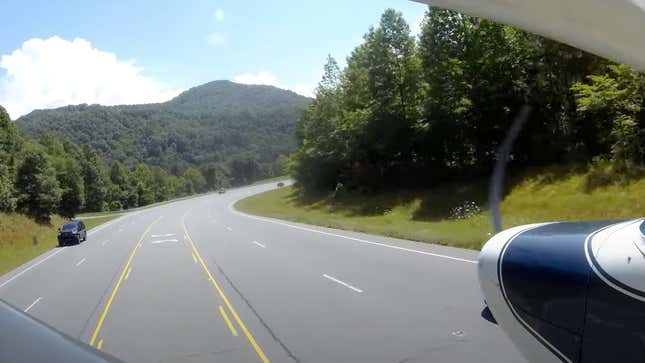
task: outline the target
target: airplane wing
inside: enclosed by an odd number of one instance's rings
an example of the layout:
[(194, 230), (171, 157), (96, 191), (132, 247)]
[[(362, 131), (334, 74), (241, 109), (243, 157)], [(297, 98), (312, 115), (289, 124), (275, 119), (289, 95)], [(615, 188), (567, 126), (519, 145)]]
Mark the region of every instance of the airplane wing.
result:
[(559, 41), (612, 60), (631, 65), (640, 70), (645, 71), (645, 0), (503, 0), (413, 0), (415, 1), (462, 12), (466, 14), (502, 22)]
[(60, 363), (75, 362), (100, 363), (120, 363), (121, 361), (109, 355), (95, 349), (74, 339), (38, 320), (18, 310), (0, 299), (0, 326), (3, 332), (0, 338), (0, 362)]

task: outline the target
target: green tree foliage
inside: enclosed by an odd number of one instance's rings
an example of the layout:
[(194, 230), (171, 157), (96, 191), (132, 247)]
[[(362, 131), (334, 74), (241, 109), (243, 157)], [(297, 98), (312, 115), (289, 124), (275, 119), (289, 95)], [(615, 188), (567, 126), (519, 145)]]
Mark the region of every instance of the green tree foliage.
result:
[(303, 113), (297, 128), (298, 149), (289, 162), (290, 171), (305, 190), (331, 190), (340, 186), (367, 191), (405, 183), (424, 184), (488, 174), (496, 160), (496, 151), (522, 105), (531, 106), (530, 118), (514, 148), (511, 162), (512, 168), (572, 161), (589, 161), (598, 156), (609, 155), (614, 162), (644, 163), (643, 122), (643, 75), (623, 65), (618, 65), (571, 47), (504, 25), (447, 10), (428, 8), (418, 39), (414, 39), (400, 13), (390, 10), (385, 11), (378, 26), (370, 29), (348, 58), (346, 67), (340, 71), (334, 59), (329, 57), (313, 101)]
[(0, 211), (13, 211), (16, 207), (16, 202), (15, 191), (13, 185), (13, 181), (16, 164), (15, 158), (21, 148), (21, 140), (18, 136), (15, 127), (10, 119), (8, 114), (4, 108), (0, 105)]
[(188, 194), (193, 194), (202, 192), (206, 190), (206, 181), (199, 169), (192, 167), (186, 170), (183, 175), (184, 184), (185, 192)]
[(130, 181), (132, 188), (136, 191), (137, 199), (137, 205), (142, 206), (155, 202), (155, 196), (153, 188), (153, 176), (149, 167), (146, 164), (140, 163), (135, 166), (130, 175)]
[(123, 164), (117, 161), (112, 164), (110, 168), (110, 179), (111, 185), (108, 191), (109, 209), (112, 210), (119, 210), (125, 208), (132, 208), (138, 206), (138, 196), (136, 190), (133, 186), (128, 175), (128, 171)]
[(316, 97), (310, 106), (304, 111), (298, 126), (298, 134), (300, 142), (300, 148), (294, 156), (291, 172), (301, 183), (316, 188), (331, 188), (335, 183), (343, 161), (347, 157), (344, 153), (346, 149), (342, 143), (341, 129), (341, 113), (340, 70), (335, 59), (329, 56), (324, 68), (323, 78), (315, 91)]
[(48, 133), (43, 135), (40, 142), (49, 158), (52, 166), (56, 173), (56, 177), (62, 192), (58, 205), (58, 213), (64, 217), (73, 218), (83, 207), (85, 199), (85, 189), (83, 177), (82, 159), (83, 158), (81, 149), (68, 141), (64, 141), (54, 134)]
[(228, 163), (227, 167), (230, 172), (230, 176), (233, 180), (233, 184), (237, 184), (237, 185), (250, 183), (262, 177), (263, 173), (257, 152), (252, 151), (248, 151), (233, 156)]
[(601, 143), (608, 145), (611, 158), (616, 162), (622, 161), (641, 164), (645, 162), (645, 129), (643, 108), (645, 89), (645, 76), (624, 65), (608, 65), (605, 73), (589, 75), (584, 82), (576, 82), (572, 88), (575, 93), (577, 110), (582, 114), (584, 125), (596, 130), (612, 130), (608, 133), (599, 134)]
[(109, 185), (109, 181), (107, 173), (107, 166), (95, 150), (85, 145), (82, 151), (83, 158), (82, 163), (85, 196), (85, 203), (88, 210), (93, 211), (103, 211), (107, 209), (109, 204), (106, 198)]
[(206, 185), (207, 190), (216, 190), (223, 187), (228, 187), (230, 184), (230, 172), (226, 166), (220, 163), (208, 163), (200, 167), (200, 170), (205, 179)]
[(17, 171), (16, 181), (16, 185), (18, 205), (19, 210), (29, 215), (39, 222), (48, 223), (50, 220), (50, 215), (55, 212), (58, 206), (62, 191), (56, 178), (56, 172), (47, 158), (45, 153), (37, 147), (28, 151)]

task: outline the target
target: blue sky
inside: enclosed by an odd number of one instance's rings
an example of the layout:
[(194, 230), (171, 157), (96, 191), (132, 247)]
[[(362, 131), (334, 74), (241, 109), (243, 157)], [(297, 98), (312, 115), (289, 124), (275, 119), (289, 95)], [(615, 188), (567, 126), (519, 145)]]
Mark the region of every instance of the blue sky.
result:
[[(393, 8), (403, 13), (414, 30), (426, 10), (425, 5), (405, 0), (251, 1), (162, 1), (158, 0), (130, 1), (57, 1), (2, 0), (2, 32), (0, 39), (0, 103), (6, 106), (13, 118), (34, 108), (58, 107), (61, 102), (76, 102), (88, 99), (87, 103), (134, 103), (144, 100), (156, 100), (155, 92), (167, 96), (181, 90), (216, 79), (229, 79), (252, 83), (268, 83), (309, 94), (319, 79), (326, 54), (331, 54), (342, 63), (370, 26), (377, 23), (382, 12), (387, 8)], [(137, 96), (135, 91), (118, 97), (108, 96), (117, 92), (108, 88), (118, 86), (142, 90), (145, 96)], [(71, 82), (63, 82), (67, 72), (78, 79)], [(45, 42), (23, 43), (35, 37)], [(123, 86), (129, 79), (136, 84), (131, 87)], [(104, 77), (94, 76), (95, 73), (105, 73)], [(25, 105), (25, 98), (32, 100)]]

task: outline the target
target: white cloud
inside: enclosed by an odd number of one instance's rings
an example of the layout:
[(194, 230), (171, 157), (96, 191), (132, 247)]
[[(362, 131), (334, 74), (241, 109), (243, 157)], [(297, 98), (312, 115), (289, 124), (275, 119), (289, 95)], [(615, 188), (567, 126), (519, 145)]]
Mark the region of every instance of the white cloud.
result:
[(226, 37), (224, 34), (216, 32), (212, 32), (214, 33), (210, 33), (207, 37), (206, 40), (210, 45), (217, 46), (224, 45), (226, 42)]
[(135, 66), (134, 61), (120, 61), (115, 54), (95, 49), (89, 41), (79, 38), (69, 41), (55, 36), (47, 39), (34, 38), (24, 42), (21, 48), (0, 57), (0, 68), (6, 69), (6, 74), (0, 78), (0, 104), (5, 106), (13, 119), (23, 115), (35, 109), (51, 108), (81, 103), (110, 105), (161, 102), (168, 100), (180, 93), (181, 91), (142, 75), (143, 68)]
[(266, 71), (262, 71), (255, 73), (245, 73), (237, 75), (232, 78), (233, 82), (244, 84), (269, 85), (284, 89), (287, 89), (304, 96), (312, 97), (315, 85), (304, 83), (297, 83), (291, 86), (285, 85), (278, 81), (277, 77), (270, 72)]
[(216, 21), (219, 22), (223, 21), (224, 19), (224, 11), (221, 9), (217, 9), (214, 13), (213, 15)]

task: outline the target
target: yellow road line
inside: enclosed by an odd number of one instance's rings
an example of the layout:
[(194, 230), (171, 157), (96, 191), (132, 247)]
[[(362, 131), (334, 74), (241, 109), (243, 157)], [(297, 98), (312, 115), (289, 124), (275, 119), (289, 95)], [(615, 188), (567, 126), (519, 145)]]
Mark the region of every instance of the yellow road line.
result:
[(126, 274), (124, 279), (127, 280), (129, 276), (132, 269), (133, 268), (129, 267)]
[(155, 223), (162, 217), (159, 217), (149, 225), (146, 229), (142, 234), (134, 248), (132, 250), (126, 263), (123, 268), (119, 278), (112, 291), (110, 296), (98, 321), (94, 331), (90, 339), (89, 344), (91, 346), (93, 346), (107, 314), (119, 287), (123, 280), (125, 275), (129, 268), (132, 260), (136, 252), (141, 245), (141, 243), (145, 236), (149, 231), (154, 223)]
[(236, 322), (240, 327), (242, 331), (251, 345), (252, 346), (263, 363), (268, 363), (270, 362), (256, 341), (238, 315), (235, 310), (207, 267), (202, 258), (188, 232), (184, 220), (181, 221), (187, 238), (190, 243), (194, 253), (209, 278), (209, 279), (217, 291), (220, 297), (230, 312)]
[(223, 307), (220, 304), (219, 308), (220, 314), (221, 314), (224, 321), (225, 321), (233, 336), (238, 336), (238, 332), (237, 331), (231, 322)]
[(100, 339), (97, 345), (97, 349), (100, 350), (102, 349), (103, 341), (103, 339)]

